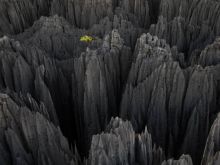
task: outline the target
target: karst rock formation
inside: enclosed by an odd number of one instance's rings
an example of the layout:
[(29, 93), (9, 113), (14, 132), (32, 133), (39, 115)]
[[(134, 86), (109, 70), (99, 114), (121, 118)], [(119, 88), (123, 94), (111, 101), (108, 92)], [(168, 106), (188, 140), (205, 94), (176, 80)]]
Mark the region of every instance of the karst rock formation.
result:
[[(220, 165), (220, 0), (0, 0), (0, 165)], [(92, 36), (92, 41), (86, 42), (79, 40), (83, 36)]]

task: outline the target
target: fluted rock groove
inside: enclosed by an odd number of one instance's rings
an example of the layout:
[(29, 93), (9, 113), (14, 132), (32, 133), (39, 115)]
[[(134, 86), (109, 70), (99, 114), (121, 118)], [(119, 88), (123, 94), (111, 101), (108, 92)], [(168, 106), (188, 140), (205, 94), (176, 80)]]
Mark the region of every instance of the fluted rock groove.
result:
[[(0, 165), (220, 165), (220, 160), (220, 0), (67, 0), (0, 0)], [(91, 40), (80, 40), (84, 36), (90, 36)]]

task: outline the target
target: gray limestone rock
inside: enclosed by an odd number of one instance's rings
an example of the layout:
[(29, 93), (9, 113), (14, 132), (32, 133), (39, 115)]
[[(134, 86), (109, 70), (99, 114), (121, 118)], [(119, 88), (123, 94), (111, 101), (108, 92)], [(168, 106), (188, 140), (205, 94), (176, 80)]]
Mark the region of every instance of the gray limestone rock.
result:
[[(86, 144), (88, 145), (91, 139), (92, 135), (104, 130), (109, 121), (111, 116), (114, 116), (118, 114), (117, 109), (119, 105), (119, 101), (120, 91), (122, 88), (128, 74), (130, 63), (132, 56), (130, 49), (123, 44), (125, 42), (121, 38), (117, 30), (113, 30), (111, 33), (104, 38), (103, 44), (100, 48), (93, 50), (88, 48), (86, 52), (82, 53), (80, 57), (74, 60), (74, 72), (72, 78), (73, 97), (76, 109), (75, 113), (76, 117), (80, 119), (80, 122), (76, 124), (79, 130), (83, 130), (82, 134), (80, 134), (81, 139), (84, 138), (87, 142)], [(123, 63), (123, 66), (119, 65)]]
[(216, 165), (220, 163), (219, 150), (220, 152), (219, 137), (219, 120), (220, 118), (219, 113), (218, 115), (212, 126), (208, 136), (202, 160), (201, 165), (208, 165), (208, 164), (212, 165)]
[(112, 118), (109, 124), (106, 129), (106, 132), (93, 136), (91, 146), (89, 158), (88, 160), (89, 164), (94, 165), (109, 164), (107, 165), (118, 164), (128, 165), (135, 164), (150, 164), (154, 165), (159, 164), (163, 161), (164, 157), (163, 152), (160, 148), (156, 148), (156, 146), (152, 143), (151, 136), (148, 132), (146, 127), (144, 132), (141, 134), (136, 134), (133, 129), (131, 123), (127, 121), (123, 121), (122, 119), (118, 118)]
[[(218, 142), (218, 117), (220, 102), (220, 66), (219, 62), (220, 48), (219, 44), (220, 26), (220, 0), (68, 0), (0, 0), (0, 94), (0, 118), (0, 164), (7, 165), (13, 164), (26, 165), (38, 164), (43, 165), (103, 164), (152, 165), (190, 165), (194, 164), (211, 165), (218, 165), (220, 160)], [(84, 35), (92, 36), (92, 41), (84, 42), (79, 39)]]
[(182, 155), (179, 160), (175, 160), (171, 159), (167, 161), (165, 161), (160, 165), (193, 165), (191, 158), (189, 155)]
[(32, 25), (34, 21), (42, 15), (48, 15), (49, 11), (50, 1), (48, 0), (43, 1), (39, 0), (12, 0), (4, 1), (6, 0), (1, 0), (0, 3), (0, 34), (3, 33), (12, 33), (12, 34), (21, 32), (25, 29)]
[(220, 60), (219, 61), (220, 55), (219, 49), (220, 47), (220, 38), (217, 38), (213, 44), (207, 46), (201, 53), (199, 58), (198, 63), (203, 66), (210, 66), (219, 64)]
[(73, 165), (77, 160), (71, 152), (69, 145), (66, 139), (62, 134), (59, 127), (54, 126), (54, 124), (49, 121), (42, 115), (38, 112), (31, 111), (27, 106), (21, 106), (12, 100), (9, 96), (4, 94), (0, 94), (0, 112), (1, 120), (0, 124), (1, 152), (5, 152), (0, 157), (1, 163), (4, 163), (6, 165), (11, 163), (8, 161), (7, 156), (11, 155), (11, 162), (22, 165), (41, 164), (58, 164), (56, 165), (64, 164)]

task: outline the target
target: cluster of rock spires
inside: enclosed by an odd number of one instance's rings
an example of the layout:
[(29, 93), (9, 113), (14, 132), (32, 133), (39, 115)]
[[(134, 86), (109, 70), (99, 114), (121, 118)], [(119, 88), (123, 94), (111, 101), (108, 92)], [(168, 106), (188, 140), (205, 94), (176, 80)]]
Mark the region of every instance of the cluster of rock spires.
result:
[[(220, 165), (220, 42), (220, 0), (67, 0), (0, 0), (0, 164), (7, 165), (13, 164), (20, 165), (144, 165)], [(80, 42), (80, 37), (84, 35), (91, 35), (95, 39), (91, 42)]]

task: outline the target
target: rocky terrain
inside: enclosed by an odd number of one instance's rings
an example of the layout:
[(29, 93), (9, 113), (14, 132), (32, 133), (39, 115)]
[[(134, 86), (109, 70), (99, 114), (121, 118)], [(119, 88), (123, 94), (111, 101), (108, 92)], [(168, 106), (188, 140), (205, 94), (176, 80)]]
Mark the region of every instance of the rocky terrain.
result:
[[(220, 0), (214, 0), (49, 0), (0, 0), (0, 165), (220, 165)], [(83, 42), (79, 40), (84, 35), (93, 36), (93, 42)]]

